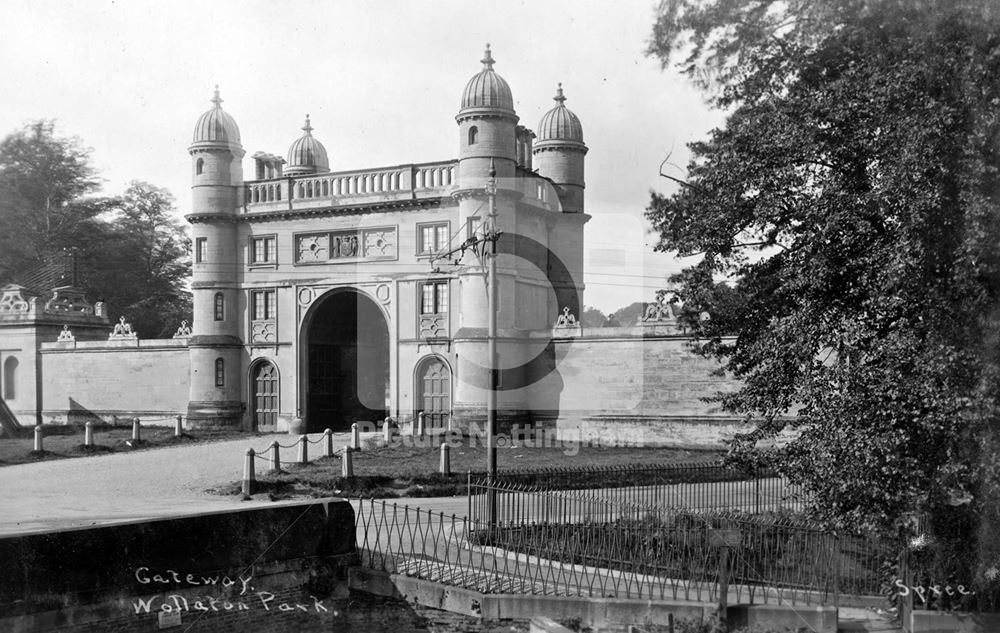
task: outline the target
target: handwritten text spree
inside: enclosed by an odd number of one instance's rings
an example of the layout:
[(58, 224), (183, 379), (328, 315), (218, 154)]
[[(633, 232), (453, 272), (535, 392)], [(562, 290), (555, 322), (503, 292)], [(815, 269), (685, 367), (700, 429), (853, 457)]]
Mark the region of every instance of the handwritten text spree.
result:
[(952, 597), (957, 595), (964, 596), (972, 595), (976, 592), (966, 590), (965, 585), (958, 585), (954, 588), (947, 584), (943, 589), (940, 585), (926, 586), (917, 586), (909, 587), (902, 580), (898, 579), (894, 583), (901, 598), (910, 595), (911, 591), (920, 599), (922, 603), (926, 603), (929, 589), (931, 593), (931, 597), (938, 597), (945, 595)]

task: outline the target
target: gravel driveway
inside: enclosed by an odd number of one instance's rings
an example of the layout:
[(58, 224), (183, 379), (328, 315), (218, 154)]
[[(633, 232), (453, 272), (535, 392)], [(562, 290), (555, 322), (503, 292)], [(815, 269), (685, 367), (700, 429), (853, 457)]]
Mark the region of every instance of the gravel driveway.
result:
[[(218, 510), (270, 502), (263, 500), (243, 501), (237, 496), (221, 496), (204, 493), (206, 489), (241, 479), (246, 449), (262, 450), (276, 440), (287, 446), (298, 438), (284, 433), (240, 439), (72, 459), (55, 460), (0, 468), (0, 534), (66, 527), (72, 527), (168, 516), (184, 512)], [(334, 447), (339, 448), (348, 443), (349, 433), (334, 434)], [(310, 458), (321, 455), (320, 445), (310, 444)], [(294, 451), (286, 451), (283, 458), (294, 458)], [(309, 440), (318, 440), (323, 434), (313, 434)], [(258, 473), (265, 465), (258, 462)]]

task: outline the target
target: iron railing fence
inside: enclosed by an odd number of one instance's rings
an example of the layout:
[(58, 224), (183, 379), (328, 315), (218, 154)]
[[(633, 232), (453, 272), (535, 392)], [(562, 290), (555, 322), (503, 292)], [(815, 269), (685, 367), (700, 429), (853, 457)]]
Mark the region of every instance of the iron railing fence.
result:
[[(675, 505), (623, 502), (622, 497), (643, 498), (634, 492), (619, 495), (619, 489), (549, 490), (507, 482), (469, 481), (468, 513), (473, 525), (499, 530), (507, 549), (529, 540), (521, 534), (511, 536), (507, 533), (529, 527), (532, 538), (564, 538), (580, 545), (579, 557), (591, 561), (609, 559), (604, 543), (631, 543), (612, 559), (639, 566), (651, 560), (655, 568), (674, 573), (698, 567), (685, 558), (679, 562), (671, 558), (684, 550), (697, 532), (704, 543), (709, 531), (719, 529), (739, 529), (739, 545), (734, 548), (734, 578), (749, 587), (763, 586), (812, 591), (827, 595), (836, 590), (851, 595), (875, 596), (884, 594), (900, 550), (897, 540), (869, 535), (838, 534), (806, 520), (782, 513), (754, 514), (754, 504), (738, 504), (721, 512), (710, 503), (696, 508), (681, 503), (695, 497), (655, 497), (679, 502)], [(657, 547), (666, 548), (659, 560), (654, 555)], [(639, 547), (636, 543), (655, 543)], [(598, 544), (595, 550), (586, 544)]]
[[(519, 490), (534, 492), (549, 490), (573, 491), (580, 490), (587, 496), (597, 495), (614, 503), (621, 503), (706, 510), (735, 510), (754, 513), (804, 510), (806, 498), (803, 490), (772, 470), (752, 470), (718, 463), (690, 464), (648, 464), (575, 468), (551, 468), (536, 470), (501, 470), (496, 477), (497, 486), (505, 487), (510, 496)], [(490, 480), (484, 474), (470, 475), (470, 485), (485, 485)]]
[[(608, 524), (503, 523), (493, 526), (463, 517), (376, 500), (355, 500), (358, 552), (365, 567), (489, 593), (616, 597), (623, 599), (678, 600), (717, 602), (724, 589), (729, 603), (835, 604), (840, 590), (836, 554), (828, 535), (816, 527), (726, 513), (675, 515), (669, 525), (651, 517)], [(738, 530), (739, 541), (726, 551), (719, 546), (717, 534)], [(727, 582), (721, 582), (722, 560), (727, 561)]]

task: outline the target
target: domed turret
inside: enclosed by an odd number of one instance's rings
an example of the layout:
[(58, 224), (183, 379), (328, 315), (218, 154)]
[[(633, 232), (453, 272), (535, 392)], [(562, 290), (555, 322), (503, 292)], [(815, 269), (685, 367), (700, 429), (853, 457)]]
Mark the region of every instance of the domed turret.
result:
[(461, 109), (483, 108), (500, 109), (514, 112), (513, 100), (510, 88), (506, 81), (493, 70), (494, 60), (492, 56), (489, 44), (487, 44), (485, 54), (482, 60), (483, 68), (480, 72), (469, 80), (463, 92)]
[(557, 95), (553, 98), (557, 102), (557, 106), (548, 111), (542, 118), (538, 128), (538, 143), (551, 140), (568, 141), (583, 143), (583, 137), (582, 126), (578, 117), (564, 105), (566, 98), (563, 93), (562, 84), (558, 83)]
[(291, 145), (288, 154), (288, 162), (283, 174), (290, 176), (329, 172), (329, 164), (326, 150), (322, 143), (312, 136), (312, 128), (308, 113), (305, 120), (305, 125), (301, 128), (305, 133)]
[(213, 108), (198, 118), (189, 152), (192, 163), (192, 212), (189, 216), (193, 246), (192, 282), (193, 310), (192, 336), (188, 340), (190, 373), (189, 384), (188, 421), (193, 424), (213, 424), (238, 425), (241, 417), (239, 380), (242, 344), (239, 334), (238, 307), (241, 296), (236, 289), (238, 253), (241, 245), (236, 225), (231, 218), (242, 210), (244, 186), (242, 167), (243, 150), (238, 126), (233, 118), (221, 108), (222, 101), (217, 85), (212, 100)]
[(239, 129), (233, 117), (221, 109), (222, 98), (220, 98), (218, 86), (216, 86), (211, 102), (215, 105), (199, 117), (193, 132), (192, 148), (204, 146), (216, 146), (241, 147), (241, 142)]
[(543, 116), (539, 125), (537, 139), (532, 147), (533, 165), (539, 174), (550, 179), (560, 187), (560, 201), (565, 212), (584, 212), (584, 158), (588, 148), (583, 141), (582, 126), (578, 117), (564, 105), (566, 99), (560, 82), (554, 100), (558, 104)]

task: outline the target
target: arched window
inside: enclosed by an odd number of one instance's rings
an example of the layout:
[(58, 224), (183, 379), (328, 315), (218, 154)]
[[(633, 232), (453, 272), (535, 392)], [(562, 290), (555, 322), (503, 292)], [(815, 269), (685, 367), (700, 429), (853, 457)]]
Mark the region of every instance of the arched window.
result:
[(223, 358), (217, 358), (215, 361), (215, 387), (225, 387), (225, 364)]
[(221, 291), (215, 294), (214, 303), (214, 321), (223, 321), (225, 318), (225, 304), (224, 295)]
[(468, 137), (468, 145), (475, 145), (478, 141), (478, 130), (477, 126), (473, 126), (469, 128)]
[(204, 166), (204, 160), (200, 157), (196, 162), (196, 174), (200, 176), (203, 172)]
[(16, 376), (17, 368), (19, 363), (16, 357), (11, 356), (6, 359), (3, 368), (3, 391), (2, 395), (5, 400), (14, 400), (16, 392)]

